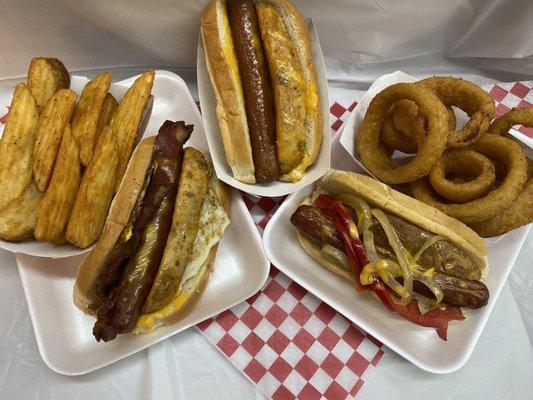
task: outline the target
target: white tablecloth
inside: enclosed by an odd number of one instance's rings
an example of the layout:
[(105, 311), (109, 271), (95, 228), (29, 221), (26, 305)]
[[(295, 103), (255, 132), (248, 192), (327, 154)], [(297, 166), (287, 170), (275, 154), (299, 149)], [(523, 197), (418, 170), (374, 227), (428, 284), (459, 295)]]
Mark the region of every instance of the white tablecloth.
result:
[[(39, 355), (13, 254), (0, 251), (0, 322), (0, 399), (80, 399), (107, 398), (131, 400), (142, 399), (263, 399), (263, 395), (193, 328), (137, 354), (93, 373), (77, 377), (64, 377), (48, 369)], [(529, 399), (533, 390), (533, 267), (533, 234), (530, 233), (470, 360), (460, 371), (443, 376), (429, 374), (412, 365), (388, 349), (376, 368), (366, 376), (366, 382), (356, 397), (360, 400), (419, 396), (430, 399)], [(331, 101), (348, 105), (362, 95), (363, 91), (354, 89), (352, 85), (336, 83), (331, 90)], [(178, 71), (190, 84), (193, 94), (196, 95), (193, 71)], [(114, 79), (119, 80), (137, 73), (135, 69), (115, 71)], [(0, 82), (0, 90), (13, 87), (13, 81)], [(483, 79), (471, 76), (481, 84)]]

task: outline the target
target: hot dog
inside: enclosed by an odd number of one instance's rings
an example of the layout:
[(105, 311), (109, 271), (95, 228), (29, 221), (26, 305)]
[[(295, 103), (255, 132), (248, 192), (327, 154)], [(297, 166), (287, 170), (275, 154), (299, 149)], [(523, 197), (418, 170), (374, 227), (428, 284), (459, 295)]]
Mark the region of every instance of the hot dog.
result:
[[(82, 263), (78, 271), (74, 292), (74, 303), (85, 312), (95, 315), (97, 319), (93, 329), (96, 340), (112, 341), (118, 334), (132, 332), (145, 332), (155, 329), (159, 325), (171, 323), (188, 313), (202, 291), (213, 264), (217, 245), (229, 221), (222, 202), (226, 197), (225, 192), (212, 176), (209, 164), (200, 151), (182, 148), (194, 128), (181, 122), (166, 121), (161, 128), (157, 136), (142, 141), (133, 156), (112, 206), (101, 238)], [(200, 173), (204, 187), (196, 196), (188, 197), (188, 206), (198, 211), (184, 218), (183, 200), (176, 201), (177, 194), (194, 187)], [(165, 297), (149, 310), (143, 309), (154, 286), (166, 288)], [(178, 240), (188, 243), (182, 250), (180, 262), (174, 248)], [(156, 281), (163, 264), (165, 273)], [(190, 174), (191, 168), (199, 169), (195, 174)], [(209, 221), (209, 225), (201, 224), (202, 220)], [(190, 229), (188, 225), (194, 225), (197, 229)], [(205, 240), (206, 234), (211, 240)]]
[[(444, 293), (443, 303), (472, 308), (478, 308), (486, 305), (489, 298), (489, 293), (485, 284), (476, 280), (453, 275), (458, 269), (451, 268), (447, 274), (437, 272), (433, 274), (436, 284)], [(300, 205), (291, 216), (291, 223), (302, 233), (323, 246), (328, 244), (344, 252), (344, 247), (332, 220), (313, 205)], [(434, 298), (432, 292), (424, 285), (417, 281), (413, 283), (413, 291), (429, 298)], [(383, 243), (376, 249), (379, 256), (390, 257), (392, 250), (388, 244)], [(449, 246), (450, 250), (456, 253), (455, 246), (447, 242), (440, 242), (445, 246)], [(419, 234), (420, 228), (406, 222), (405, 223), (411, 225), (409, 228)], [(429, 262), (424, 266), (430, 269), (433, 265), (427, 259), (422, 259), (420, 263)], [(370, 227), (374, 231), (380, 230), (379, 225), (375, 224)], [(464, 259), (456, 258), (460, 262), (469, 262)], [(389, 214), (388, 219), (399, 218)], [(403, 283), (403, 279), (399, 278), (398, 282)], [(352, 278), (349, 274), (343, 275)]]
[[(295, 210), (290, 219), (297, 230), (297, 235), (301, 245), (318, 263), (333, 272), (355, 283), (358, 289), (371, 291), (382, 301), (387, 308), (408, 320), (422, 326), (435, 328), (440, 337), (446, 340), (446, 330), (449, 319), (464, 319), (458, 307), (478, 308), (485, 306), (489, 299), (489, 292), (483, 281), (487, 271), (486, 260), (487, 247), (483, 240), (467, 226), (429, 206), (401, 193), (370, 177), (350, 172), (332, 170), (319, 181), (314, 193)], [(427, 313), (420, 311), (429, 308), (434, 310)]]
[[(213, 0), (202, 13), (201, 31), (207, 66), (217, 101), (217, 115), (227, 160), (236, 179), (248, 183), (250, 174), (255, 171), (255, 180), (260, 183), (267, 183), (276, 179), (289, 182), (297, 182), (303, 177), (308, 167), (314, 163), (318, 155), (322, 138), (322, 118), (316, 73), (311, 53), (311, 41), (305, 20), (296, 8), (287, 0), (260, 0), (254, 5), (251, 0)], [(253, 167), (248, 162), (249, 156), (253, 156)]]

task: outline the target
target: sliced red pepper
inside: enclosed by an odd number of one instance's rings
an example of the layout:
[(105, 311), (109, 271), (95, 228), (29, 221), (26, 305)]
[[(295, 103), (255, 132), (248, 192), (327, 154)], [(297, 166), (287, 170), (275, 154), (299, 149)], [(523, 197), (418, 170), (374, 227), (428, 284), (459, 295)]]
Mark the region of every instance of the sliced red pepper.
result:
[(446, 306), (443, 310), (439, 309), (432, 310), (425, 314), (421, 314), (418, 304), (417, 299), (412, 299), (410, 303), (406, 305), (397, 304), (393, 299), (388, 288), (381, 284), (381, 282), (373, 282), (373, 288), (375, 293), (382, 302), (389, 310), (398, 314), (404, 318), (416, 324), (421, 326), (434, 328), (440, 338), (446, 341), (448, 324), (449, 320), (463, 320), (464, 317), (459, 307)]
[(380, 300), (389, 310), (414, 323), (421, 326), (434, 328), (441, 339), (447, 340), (447, 329), (449, 320), (462, 320), (464, 317), (459, 307), (455, 307), (447, 306), (443, 309), (438, 309), (432, 310), (423, 315), (419, 309), (417, 299), (412, 299), (410, 303), (406, 305), (402, 305), (395, 302), (391, 290), (378, 279), (370, 285), (362, 286), (359, 279), (363, 267), (369, 263), (364, 247), (360, 240), (350, 237), (349, 230), (350, 223), (353, 223), (353, 218), (343, 205), (328, 195), (320, 194), (313, 204), (332, 219), (345, 247), (345, 251), (347, 255), (355, 277), (355, 282), (357, 290), (372, 289)]
[[(349, 233), (350, 222), (354, 222), (351, 216), (342, 204), (338, 202), (329, 196), (321, 194), (316, 198), (314, 205), (332, 219), (344, 245), (347, 256), (354, 275), (356, 277), (355, 284), (357, 290), (362, 292), (363, 288), (360, 282), (359, 277), (362, 271), (363, 266), (367, 264), (368, 260), (364, 251), (361, 251), (362, 247), (355, 244)], [(365, 256), (361, 257), (361, 252)]]

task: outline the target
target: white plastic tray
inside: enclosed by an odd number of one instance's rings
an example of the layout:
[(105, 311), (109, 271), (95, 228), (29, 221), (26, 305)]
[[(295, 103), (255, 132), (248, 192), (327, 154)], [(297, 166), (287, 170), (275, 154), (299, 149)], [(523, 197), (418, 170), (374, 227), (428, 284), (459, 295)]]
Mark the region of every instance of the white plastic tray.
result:
[[(260, 237), (239, 193), (232, 189), (230, 217), (231, 221), (220, 243), (212, 275), (203, 294), (190, 314), (175, 324), (157, 329), (153, 333), (137, 335), (125, 334), (108, 343), (97, 343), (92, 334), (93, 318), (85, 315), (73, 305), (72, 292), (77, 267), (83, 259), (83, 255), (55, 260), (18, 254), (16, 258), (38, 347), (43, 360), (52, 370), (65, 375), (78, 375), (87, 373), (131, 355), (227, 309), (251, 296), (261, 288), (268, 275), (269, 263), (263, 252)], [(207, 154), (208, 149), (200, 115), (184, 81), (178, 75), (165, 71), (157, 71), (153, 92), (155, 99), (152, 116), (146, 131), (151, 136), (166, 119), (181, 120), (194, 124), (194, 131), (187, 145), (193, 146)], [(134, 78), (120, 83), (129, 85)]]
[(323, 121), (323, 137), (320, 151), (317, 160), (307, 171), (303, 178), (299, 182), (293, 183), (276, 181), (268, 184), (246, 184), (235, 179), (227, 162), (220, 134), (218, 122), (216, 115), (216, 100), (206, 65), (203, 44), (200, 36), (198, 43), (197, 62), (197, 76), (199, 96), (204, 124), (211, 155), (218, 178), (232, 186), (252, 195), (271, 197), (281, 196), (293, 193), (317, 180), (326, 173), (330, 166), (331, 145), (330, 140), (330, 121), (328, 88), (324, 60), (315, 26), (310, 19), (308, 23), (312, 42), (312, 52), (315, 68), (317, 73)]
[[(486, 283), (490, 292), (489, 305), (477, 310), (464, 309), (465, 321), (451, 321), (448, 331), (448, 341), (441, 341), (433, 329), (420, 327), (402, 319), (388, 311), (380, 302), (373, 297), (356, 293), (353, 284), (322, 267), (301, 247), (298, 241), (295, 228), (290, 224), (289, 218), (305, 197), (313, 190), (310, 185), (287, 198), (274, 215), (266, 227), (263, 238), (264, 248), (270, 261), (280, 270), (390, 348), (417, 366), (429, 372), (442, 374), (456, 371), (467, 362), (482, 332), (516, 258), (529, 232), (530, 225), (515, 230), (505, 235), (496, 243), (487, 242), (489, 247), (489, 255), (488, 260), (490, 269)], [(354, 160), (340, 144), (338, 135), (333, 139), (332, 148), (333, 168), (362, 172)]]

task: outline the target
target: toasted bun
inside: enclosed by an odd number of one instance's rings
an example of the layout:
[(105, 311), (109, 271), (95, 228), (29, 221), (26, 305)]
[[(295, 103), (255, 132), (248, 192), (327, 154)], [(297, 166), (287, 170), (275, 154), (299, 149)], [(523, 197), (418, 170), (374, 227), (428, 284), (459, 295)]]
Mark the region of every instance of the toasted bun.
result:
[(106, 256), (113, 248), (123, 229), (126, 225), (144, 183), (146, 174), (151, 162), (153, 148), (155, 140), (155, 135), (140, 142), (132, 156), (114, 199), (111, 205), (105, 226), (99, 240), (80, 265), (78, 269), (74, 289), (73, 297), (75, 305), (86, 313), (91, 313), (88, 306), (95, 301), (94, 287), (96, 279), (104, 265)]
[[(306, 21), (296, 7), (290, 2), (286, 0), (258, 0), (258, 9), (266, 5), (272, 7), (281, 17), (285, 25), (286, 32), (294, 47), (296, 58), (303, 77), (305, 113), (305, 136), (303, 154), (300, 162), (293, 169), (281, 176), (280, 180), (291, 182), (297, 182), (302, 178), (307, 168), (314, 163), (318, 155), (322, 139), (322, 115), (317, 76), (312, 56), (311, 40)], [(278, 80), (273, 75), (272, 80), (274, 87), (274, 98), (276, 107), (277, 119), (287, 106), (284, 101), (284, 89), (277, 85)], [(260, 16), (264, 13), (259, 12), (261, 29), (265, 38), (264, 32), (268, 30), (269, 20)], [(268, 53), (273, 47), (265, 46), (270, 66), (278, 58), (277, 54)], [(271, 75), (274, 68), (271, 67)], [(294, 114), (289, 118), (295, 118)], [(268, 16), (269, 12), (264, 14)]]
[(201, 19), (201, 35), (205, 52), (207, 69), (210, 76), (216, 99), (216, 111), (227, 161), (235, 178), (243, 183), (255, 183), (255, 172), (244, 101), (243, 91), (230, 28), (226, 8), (225, 0), (213, 0), (203, 11)]
[(386, 185), (368, 176), (342, 171), (332, 170), (323, 177), (319, 184), (320, 188), (333, 195), (348, 194), (355, 194), (363, 198), (371, 205), (398, 216), (428, 231), (446, 238), (452, 243), (468, 252), (473, 260), (483, 273), (486, 267), (487, 246), (481, 237), (461, 222), (428, 205), (397, 191)]
[[(148, 314), (142, 315), (132, 333), (147, 333), (152, 331), (162, 325), (169, 325), (177, 322), (189, 314), (201, 296), (206, 286), (214, 266), (218, 245), (218, 243), (210, 249), (206, 259), (198, 270), (197, 274), (187, 282), (187, 285), (183, 287), (180, 294), (161, 310)], [(221, 204), (225, 211), (229, 214), (231, 192), (228, 186), (215, 179), (214, 183), (215, 189)]]

